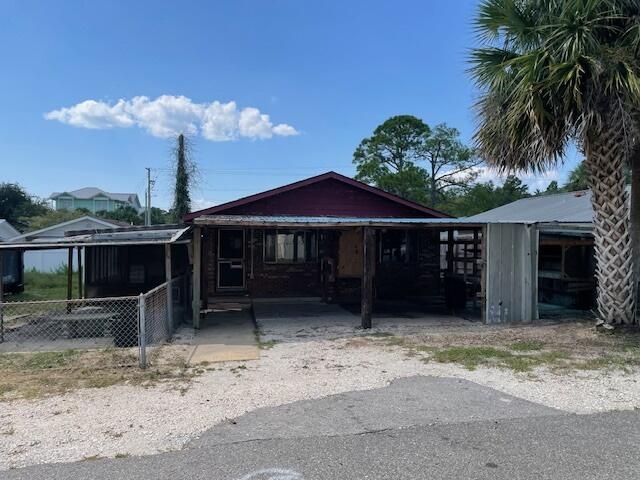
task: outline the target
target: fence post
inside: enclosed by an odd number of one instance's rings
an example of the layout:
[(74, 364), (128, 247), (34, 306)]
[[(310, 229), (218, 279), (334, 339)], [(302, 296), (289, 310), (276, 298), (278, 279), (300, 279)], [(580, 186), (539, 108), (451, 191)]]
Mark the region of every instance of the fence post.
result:
[(145, 297), (142, 293), (139, 295), (138, 308), (138, 331), (139, 353), (139, 364), (141, 368), (147, 368), (146, 349), (146, 312)]

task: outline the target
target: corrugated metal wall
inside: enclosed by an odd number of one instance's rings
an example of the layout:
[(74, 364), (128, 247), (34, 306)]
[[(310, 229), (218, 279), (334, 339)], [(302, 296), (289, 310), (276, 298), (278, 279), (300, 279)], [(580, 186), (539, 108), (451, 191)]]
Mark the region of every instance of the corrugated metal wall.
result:
[(487, 225), (486, 252), (486, 310), (485, 315), (486, 323), (491, 324), (514, 322), (530, 322), (537, 319), (537, 254), (538, 236), (536, 226), (524, 224), (503, 224), (491, 223)]

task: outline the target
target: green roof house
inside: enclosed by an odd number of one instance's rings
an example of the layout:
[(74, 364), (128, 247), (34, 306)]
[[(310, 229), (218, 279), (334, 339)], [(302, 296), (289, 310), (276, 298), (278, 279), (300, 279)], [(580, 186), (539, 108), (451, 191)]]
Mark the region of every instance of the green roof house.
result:
[(49, 198), (53, 200), (56, 210), (75, 210), (83, 208), (94, 214), (101, 211), (106, 211), (110, 212), (128, 206), (132, 206), (138, 213), (143, 210), (137, 194), (133, 193), (110, 193), (94, 187), (87, 187), (76, 190), (65, 192), (54, 192)]

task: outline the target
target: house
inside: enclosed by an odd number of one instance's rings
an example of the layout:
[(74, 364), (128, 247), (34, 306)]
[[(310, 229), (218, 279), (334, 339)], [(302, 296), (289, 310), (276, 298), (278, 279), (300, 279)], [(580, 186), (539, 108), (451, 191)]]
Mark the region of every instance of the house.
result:
[(362, 326), (368, 329), (372, 324), (372, 313), (391, 305), (420, 313), (421, 317), (442, 319), (452, 314), (488, 323), (531, 322), (538, 318), (537, 301), (537, 224), (529, 222), (485, 222), (455, 218), (334, 172), (319, 175), (240, 199), (187, 214), (184, 218), (185, 225), (140, 227), (68, 232), (64, 238), (43, 242), (26, 241), (0, 244), (0, 252), (17, 248), (28, 251), (49, 248), (66, 248), (70, 264), (73, 251), (84, 252), (84, 294), (88, 296), (134, 295), (164, 280), (180, 278), (189, 285), (181, 289), (167, 289), (167, 297), (190, 298), (193, 327), (199, 328), (202, 311), (231, 300), (300, 297), (338, 303), (360, 313)]
[(366, 311), (374, 300), (412, 300), (438, 311), (445, 311), (445, 307), (464, 309), (474, 302), (480, 317), (482, 281), (481, 258), (482, 225), (470, 222), (463, 223), (443, 213), (333, 172), (327, 173), (186, 215), (185, 221), (194, 226), (193, 246), (194, 268), (194, 287), (204, 306), (225, 295), (248, 295), (252, 297), (316, 297), (329, 302), (360, 303), (362, 298), (370, 299), (361, 306)]
[[(100, 219), (92, 216), (83, 216), (78, 218), (63, 222), (41, 229), (31, 232), (15, 236), (8, 241), (14, 243), (23, 243), (27, 242), (35, 244), (49, 243), (53, 241), (65, 238), (69, 232), (77, 230), (100, 230), (118, 228), (124, 225), (118, 221)], [(26, 251), (24, 255), (24, 269), (29, 270), (34, 269), (41, 272), (48, 272), (53, 271), (67, 264), (68, 258), (66, 249), (38, 249)]]
[(67, 192), (55, 192), (51, 194), (50, 198), (54, 203), (55, 210), (68, 210), (85, 209), (94, 214), (101, 211), (106, 211), (110, 212), (128, 206), (134, 208), (138, 213), (143, 210), (137, 194), (133, 193), (110, 193), (94, 187), (87, 187), (76, 190)]
[(559, 307), (583, 310), (595, 308), (596, 290), (593, 227), (594, 214), (591, 203), (591, 191), (580, 191), (538, 196), (525, 198), (467, 218), (467, 220), (485, 223), (498, 222), (525, 222), (537, 225), (538, 238), (538, 299), (543, 309), (557, 311)]
[[(3, 283), (5, 287), (4, 291), (9, 292), (18, 292), (22, 291), (24, 287), (23, 272), (23, 257), (22, 252), (15, 250), (4, 251), (1, 261), (0, 270)], [(21, 233), (16, 229), (5, 219), (0, 219), (0, 242), (4, 242)]]

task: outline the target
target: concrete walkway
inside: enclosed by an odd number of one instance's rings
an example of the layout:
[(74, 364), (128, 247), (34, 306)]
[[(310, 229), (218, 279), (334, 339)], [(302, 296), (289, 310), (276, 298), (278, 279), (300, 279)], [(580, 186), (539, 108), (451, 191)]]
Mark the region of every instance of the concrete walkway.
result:
[(193, 332), (192, 336), (187, 342), (194, 347), (188, 362), (193, 365), (197, 364), (236, 361), (255, 360), (260, 358), (260, 350), (256, 342), (254, 331), (255, 325), (248, 305), (233, 305), (226, 308), (216, 308), (213, 312), (208, 312), (201, 321), (201, 328)]

